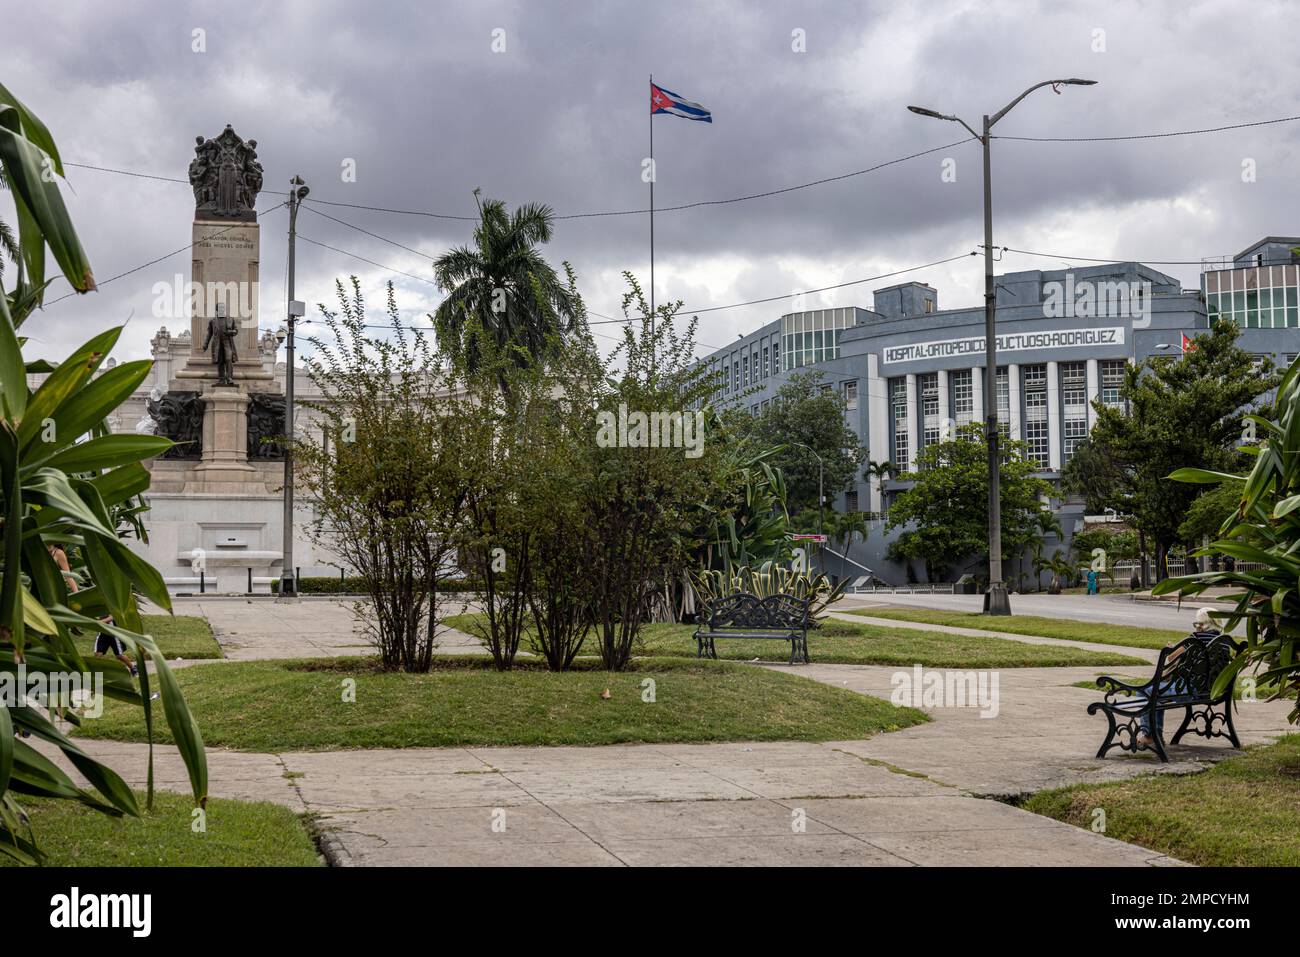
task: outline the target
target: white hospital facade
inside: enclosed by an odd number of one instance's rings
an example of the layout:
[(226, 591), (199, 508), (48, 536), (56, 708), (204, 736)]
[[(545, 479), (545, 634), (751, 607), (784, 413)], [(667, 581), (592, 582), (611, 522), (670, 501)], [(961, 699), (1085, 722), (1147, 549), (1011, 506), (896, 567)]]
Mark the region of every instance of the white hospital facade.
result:
[[(1300, 237), (1266, 237), (1226, 262), (1203, 266), (1200, 289), (1183, 289), (1176, 279), (1136, 261), (1045, 271), (1023, 271), (997, 276), (998, 365), (995, 382), (999, 421), (1012, 438), (1024, 441), (1042, 477), (1059, 486), (1051, 503), (1065, 530), (1064, 540), (1048, 539), (1047, 548), (1067, 544), (1083, 519), (1083, 503), (1059, 493), (1060, 472), (1096, 420), (1092, 400), (1117, 405), (1126, 364), (1154, 355), (1179, 355), (1183, 337), (1205, 332), (1213, 316), (1229, 317), (1242, 328), (1241, 347), (1282, 365), (1300, 352), (1300, 257), (1292, 252)], [(846, 401), (846, 417), (871, 461), (891, 461), (900, 473), (914, 468), (917, 453), (958, 425), (984, 420), (984, 306), (941, 311), (934, 287), (909, 281), (873, 291), (873, 308), (846, 307), (788, 313), (702, 359), (719, 374), (718, 402), (761, 411), (792, 374), (820, 372), (823, 386), (841, 391)], [(903, 583), (908, 570), (883, 558), (893, 535), (874, 522), (867, 542), (854, 545), (847, 562), (831, 557), (827, 569), (855, 578), (867, 566), (887, 581)], [(860, 475), (849, 489), (826, 491), (828, 503), (842, 511), (881, 512), (906, 483), (886, 480), (883, 490)], [(955, 571), (980, 570), (981, 556), (972, 556)]]

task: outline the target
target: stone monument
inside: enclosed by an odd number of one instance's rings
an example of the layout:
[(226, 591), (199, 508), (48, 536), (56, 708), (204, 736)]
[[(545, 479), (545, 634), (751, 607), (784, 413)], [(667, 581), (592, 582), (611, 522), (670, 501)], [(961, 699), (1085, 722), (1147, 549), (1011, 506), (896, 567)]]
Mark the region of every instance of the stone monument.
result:
[(258, 297), (260, 246), (256, 201), (264, 179), (254, 140), (243, 140), (229, 124), (216, 138), (198, 137), (188, 174), (195, 198), (188, 310), (189, 314), (188, 352), (166, 380), (167, 390), (146, 400), (146, 427), (179, 443), (152, 463), (150, 534), (185, 572), (165, 570), (165, 577), (189, 576), (191, 570), (204, 572), (206, 587), (224, 591), (246, 591), (248, 570), (263, 581), (276, 572), (281, 556), (282, 447), (269, 440), (284, 435), (284, 398), (273, 374), (264, 366), (259, 333)]

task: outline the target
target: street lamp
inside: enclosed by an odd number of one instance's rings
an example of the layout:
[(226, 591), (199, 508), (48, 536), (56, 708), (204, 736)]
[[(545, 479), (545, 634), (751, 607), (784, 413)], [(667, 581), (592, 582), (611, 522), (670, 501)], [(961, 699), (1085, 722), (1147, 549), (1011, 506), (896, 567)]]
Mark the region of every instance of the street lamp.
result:
[(282, 563), (280, 579), (280, 600), (292, 601), (297, 599), (298, 589), (293, 553), (294, 468), (293, 461), (294, 421), (295, 321), (305, 315), (305, 303), (294, 299), (295, 266), (296, 215), (301, 202), (309, 193), (309, 189), (300, 176), (295, 175), (290, 181), (291, 189), (289, 193), (289, 238), (287, 272), (287, 328), (286, 335), (285, 430), (283, 511), (282, 532)]
[[(819, 466), (818, 521), (818, 537), (824, 536), (823, 519), (824, 495), (823, 487), (824, 481), (824, 461), (818, 452), (805, 444), (797, 442), (791, 442), (790, 444), (806, 449), (817, 458)], [(821, 551), (824, 546), (823, 542), (819, 540), (818, 545), (819, 565), (824, 573), (824, 556)]]
[(919, 115), (959, 123), (981, 143), (983, 151), (986, 355), (985, 378), (986, 440), (988, 455), (989, 489), (989, 586), (984, 598), (984, 613), (992, 615), (1011, 615), (1009, 600), (1002, 576), (1000, 496), (1000, 458), (996, 395), (997, 360), (995, 314), (996, 310), (993, 262), (990, 132), (993, 126), (1031, 92), (1044, 86), (1052, 86), (1054, 90), (1060, 85), (1094, 85), (1096, 81), (1072, 78), (1045, 81), (1031, 86), (992, 116), (985, 114), (982, 119), (982, 133), (976, 133), (972, 127), (959, 117), (916, 106), (908, 106), (910, 111)]
[(824, 464), (822, 457), (812, 448), (802, 443), (796, 442), (791, 442), (790, 444), (803, 448), (810, 452), (817, 458), (819, 465), (819, 484), (818, 507), (819, 512), (818, 531), (819, 535), (824, 534), (823, 527), (823, 514), (824, 496), (823, 492)]

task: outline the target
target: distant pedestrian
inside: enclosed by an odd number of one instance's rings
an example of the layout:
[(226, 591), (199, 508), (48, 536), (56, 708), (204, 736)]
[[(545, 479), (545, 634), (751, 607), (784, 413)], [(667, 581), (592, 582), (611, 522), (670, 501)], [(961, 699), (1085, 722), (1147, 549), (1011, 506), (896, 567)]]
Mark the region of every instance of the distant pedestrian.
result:
[(1090, 568), (1087, 573), (1087, 595), (1099, 594), (1098, 581), (1098, 576), (1096, 570)]
[[(127, 668), (132, 677), (137, 676), (137, 670), (131, 659), (127, 656), (124, 644), (117, 636), (107, 632), (100, 632), (96, 637), (94, 649), (95, 657), (102, 657), (107, 653), (112, 653), (115, 658)], [(100, 620), (112, 624), (111, 617), (106, 616)]]

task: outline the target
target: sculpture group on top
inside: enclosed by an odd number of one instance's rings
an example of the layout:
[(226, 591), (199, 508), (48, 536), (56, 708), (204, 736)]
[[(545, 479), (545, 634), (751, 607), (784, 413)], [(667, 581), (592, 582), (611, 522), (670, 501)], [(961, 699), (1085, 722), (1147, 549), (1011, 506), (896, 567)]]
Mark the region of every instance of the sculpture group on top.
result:
[(245, 141), (228, 125), (216, 139), (196, 138), (195, 157), (189, 166), (189, 179), (194, 192), (197, 216), (254, 221), (256, 200), (263, 183), (263, 167), (257, 160), (256, 140)]

